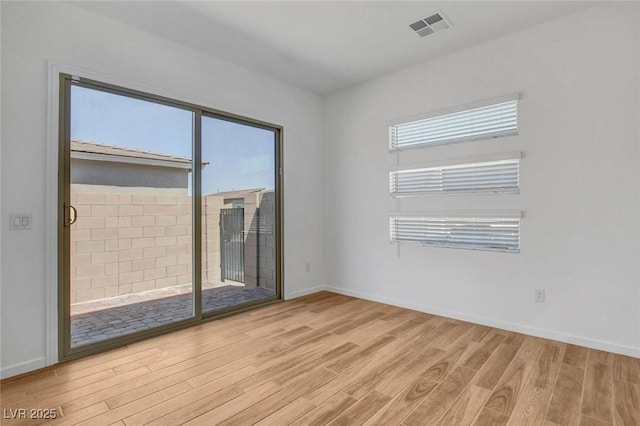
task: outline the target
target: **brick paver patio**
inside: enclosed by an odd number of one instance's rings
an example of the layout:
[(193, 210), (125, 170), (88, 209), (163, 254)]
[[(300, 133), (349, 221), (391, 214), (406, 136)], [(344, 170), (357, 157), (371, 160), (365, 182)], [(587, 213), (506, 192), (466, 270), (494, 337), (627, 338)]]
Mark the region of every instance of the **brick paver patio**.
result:
[[(76, 347), (160, 326), (192, 317), (192, 297), (191, 293), (177, 295), (94, 311), (71, 316), (71, 347)], [(262, 287), (255, 287), (233, 286), (228, 285), (203, 290), (202, 294), (203, 312), (210, 312), (275, 295), (275, 290)]]

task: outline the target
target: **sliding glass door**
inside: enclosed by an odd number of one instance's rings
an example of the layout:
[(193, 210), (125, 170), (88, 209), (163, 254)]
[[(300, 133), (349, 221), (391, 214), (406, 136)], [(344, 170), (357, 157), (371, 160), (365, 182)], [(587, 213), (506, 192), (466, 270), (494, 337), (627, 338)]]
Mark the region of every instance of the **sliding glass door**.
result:
[(61, 75), (60, 172), (59, 202), (61, 215), (60, 232), (60, 357), (66, 359), (96, 352), (280, 298), (280, 178), (279, 174), (280, 128), (193, 105), (92, 81)]
[(206, 313), (228, 310), (276, 295), (276, 262), (277, 256), (276, 233), (276, 154), (277, 134), (273, 129), (251, 126), (215, 116), (202, 116), (202, 158), (209, 164), (202, 168), (202, 222), (203, 226), (202, 245), (203, 260), (202, 271), (202, 310)]
[(70, 347), (75, 348), (185, 320), (194, 317), (193, 300), (192, 251), (193, 124), (194, 112), (77, 85), (70, 87), (69, 191), (73, 222), (69, 227), (70, 239)]

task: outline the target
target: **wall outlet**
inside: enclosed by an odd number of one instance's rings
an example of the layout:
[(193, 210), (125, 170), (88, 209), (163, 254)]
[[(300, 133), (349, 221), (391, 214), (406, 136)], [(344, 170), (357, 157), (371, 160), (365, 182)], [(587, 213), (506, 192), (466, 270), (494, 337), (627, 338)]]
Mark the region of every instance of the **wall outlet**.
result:
[(535, 302), (544, 303), (545, 301), (545, 289), (536, 289), (535, 292), (535, 299), (534, 297)]
[(305, 270), (307, 273), (310, 272), (311, 269), (311, 265), (308, 261), (305, 266)]

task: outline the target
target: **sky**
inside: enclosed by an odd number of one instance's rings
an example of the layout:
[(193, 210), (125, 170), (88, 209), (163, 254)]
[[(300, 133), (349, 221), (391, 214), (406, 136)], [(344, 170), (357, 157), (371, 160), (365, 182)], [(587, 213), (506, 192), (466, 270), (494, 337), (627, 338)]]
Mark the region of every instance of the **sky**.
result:
[[(77, 86), (71, 86), (71, 138), (111, 145), (192, 158), (192, 112), (173, 107)], [(275, 182), (275, 134), (271, 131), (209, 117), (202, 117), (202, 160), (210, 163), (202, 170), (202, 194), (207, 195), (212, 193), (251, 188), (273, 189)]]

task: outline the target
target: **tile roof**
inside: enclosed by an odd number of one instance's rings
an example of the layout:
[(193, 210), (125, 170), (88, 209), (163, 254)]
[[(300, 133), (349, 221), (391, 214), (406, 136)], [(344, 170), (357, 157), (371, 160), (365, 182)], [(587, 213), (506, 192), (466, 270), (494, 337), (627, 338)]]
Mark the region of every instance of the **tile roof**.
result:
[[(95, 154), (108, 155), (144, 159), (169, 161), (178, 163), (191, 164), (192, 160), (190, 158), (182, 157), (159, 153), (103, 144), (81, 140), (71, 140), (71, 151)], [(208, 162), (203, 161), (202, 165), (208, 164)]]

